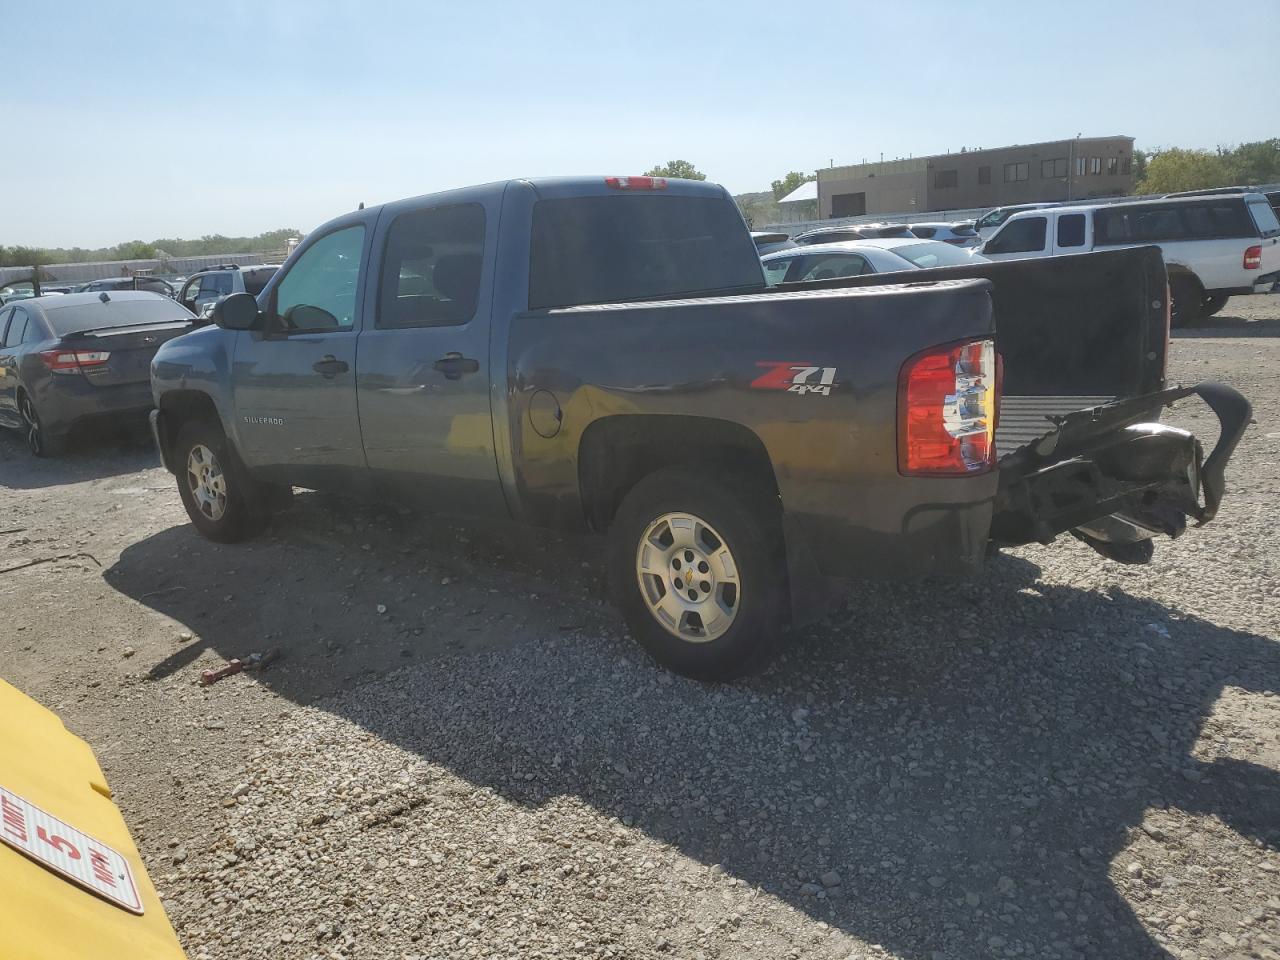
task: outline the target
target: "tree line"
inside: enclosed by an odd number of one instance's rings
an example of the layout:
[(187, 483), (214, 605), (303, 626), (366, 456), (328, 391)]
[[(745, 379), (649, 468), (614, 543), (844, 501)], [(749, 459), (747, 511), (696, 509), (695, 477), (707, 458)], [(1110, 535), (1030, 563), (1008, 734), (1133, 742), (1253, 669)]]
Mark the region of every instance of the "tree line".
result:
[(0, 246), (0, 266), (26, 266), (81, 262), (154, 259), (163, 254), (173, 258), (248, 253), (268, 253), (284, 251), (287, 238), (303, 235), (295, 228), (281, 228), (250, 237), (229, 237), (221, 235), (209, 235), (196, 239), (164, 238), (149, 242), (139, 240), (129, 241), (112, 246), (92, 249), (80, 247), (64, 248), (39, 248), (23, 246)]

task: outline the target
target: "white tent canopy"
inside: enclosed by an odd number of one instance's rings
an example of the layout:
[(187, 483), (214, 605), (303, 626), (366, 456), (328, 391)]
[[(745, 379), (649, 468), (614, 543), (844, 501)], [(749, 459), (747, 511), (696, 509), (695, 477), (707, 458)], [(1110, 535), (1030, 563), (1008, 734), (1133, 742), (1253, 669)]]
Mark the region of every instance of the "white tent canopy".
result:
[(802, 185), (778, 201), (778, 203), (789, 203), (810, 200), (816, 200), (818, 196), (816, 181), (810, 181)]

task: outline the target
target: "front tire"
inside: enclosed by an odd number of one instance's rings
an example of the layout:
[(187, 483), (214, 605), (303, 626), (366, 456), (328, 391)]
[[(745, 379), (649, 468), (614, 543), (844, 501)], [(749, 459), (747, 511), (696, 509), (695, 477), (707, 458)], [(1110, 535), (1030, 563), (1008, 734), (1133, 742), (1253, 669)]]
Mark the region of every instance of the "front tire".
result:
[(222, 543), (240, 542), (259, 533), (270, 517), (265, 511), (252, 509), (249, 504), (259, 502), (248, 486), (254, 482), (235, 458), (235, 453), (219, 425), (206, 420), (194, 420), (182, 426), (174, 444), (173, 451), (180, 497), (193, 524), (207, 539)]
[(703, 681), (726, 681), (751, 672), (775, 646), (783, 629), (787, 595), (786, 572), (776, 506), (766, 496), (745, 496), (719, 482), (690, 471), (669, 468), (642, 479), (623, 499), (610, 531), (610, 576), (618, 603), (635, 639), (660, 665), (683, 675)]

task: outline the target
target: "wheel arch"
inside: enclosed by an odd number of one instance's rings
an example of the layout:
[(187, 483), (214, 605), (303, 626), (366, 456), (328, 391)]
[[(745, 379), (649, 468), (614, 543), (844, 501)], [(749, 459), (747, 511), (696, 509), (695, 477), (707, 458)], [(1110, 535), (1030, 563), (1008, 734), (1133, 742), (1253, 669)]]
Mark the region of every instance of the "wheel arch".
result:
[(183, 389), (166, 391), (161, 397), (158, 405), (157, 430), (157, 442), (162, 445), (165, 464), (173, 464), (172, 447), (184, 425), (195, 419), (207, 419), (215, 424), (227, 435), (225, 425), (215, 401), (208, 393), (198, 390)]
[(723, 419), (672, 414), (625, 414), (601, 418), (591, 423), (583, 433), (578, 446), (578, 480), (586, 525), (599, 532), (607, 529), (623, 498), (644, 476), (669, 467), (685, 467), (719, 477), (729, 477), (780, 510), (779, 488), (770, 457), (761, 437), (744, 425)]

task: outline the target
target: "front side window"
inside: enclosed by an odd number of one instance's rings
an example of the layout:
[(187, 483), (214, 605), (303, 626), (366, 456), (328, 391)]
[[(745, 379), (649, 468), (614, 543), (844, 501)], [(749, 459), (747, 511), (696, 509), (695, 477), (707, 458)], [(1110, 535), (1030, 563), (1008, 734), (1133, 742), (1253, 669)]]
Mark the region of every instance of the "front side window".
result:
[(830, 279), (860, 275), (867, 271), (867, 262), (862, 256), (851, 254), (834, 254), (808, 258), (798, 280), (806, 281)]
[(388, 229), (379, 287), (379, 303), (376, 327), (386, 329), (464, 324), (474, 317), (479, 297), (485, 233), (485, 213), (482, 204), (468, 203), (438, 207), (401, 214)]
[[(21, 336), (18, 328), (26, 328), (26, 318), (25, 311), (18, 311), (16, 307), (9, 310), (0, 312), (0, 334), (3, 338), (2, 346), (9, 347), (21, 342)], [(6, 320), (8, 320), (8, 326), (6, 329)]]
[(1083, 246), (1085, 239), (1085, 214), (1070, 214), (1059, 216), (1057, 224), (1057, 247), (1064, 248)]
[(294, 263), (276, 288), (273, 297), (273, 313), (278, 329), (286, 333), (347, 331), (354, 327), (358, 283), (362, 264), (365, 229), (362, 223), (328, 233), (310, 245)]
[(1023, 252), (1038, 252), (1044, 250), (1047, 225), (1047, 219), (1042, 216), (1010, 220), (984, 247), (983, 253), (999, 254)]
[(202, 296), (224, 296), (231, 294), (233, 285), (231, 275), (227, 273), (214, 273), (203, 276), (200, 283), (199, 291)]

